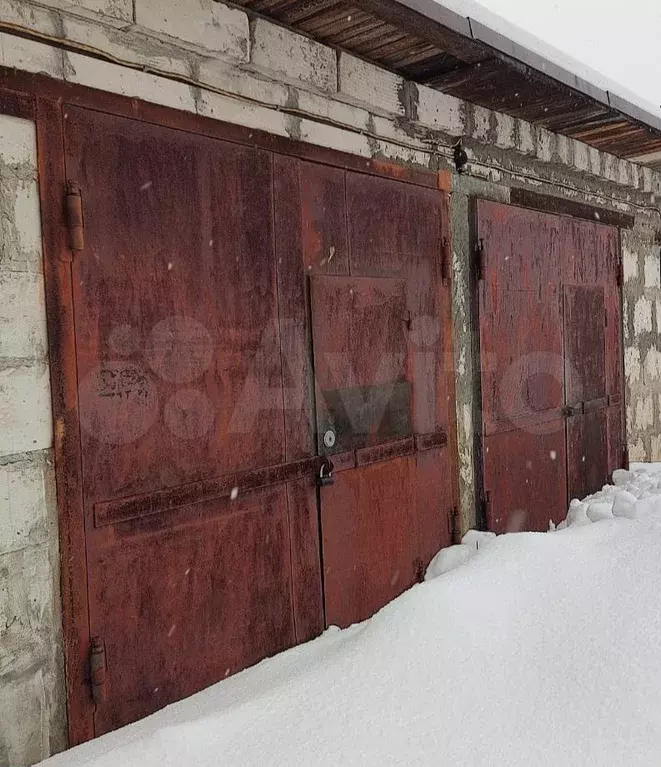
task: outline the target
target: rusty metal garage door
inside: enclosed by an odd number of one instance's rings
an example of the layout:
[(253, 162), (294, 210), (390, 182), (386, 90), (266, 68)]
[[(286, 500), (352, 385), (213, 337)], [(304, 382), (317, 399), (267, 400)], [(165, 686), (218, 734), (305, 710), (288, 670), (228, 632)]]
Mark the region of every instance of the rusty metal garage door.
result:
[(443, 283), (447, 197), (437, 189), (351, 171), (80, 107), (67, 107), (65, 135), (69, 217), (74, 254), (72, 274), (91, 650), (89, 667), (95, 735), (133, 721), (281, 650), (319, 634), (326, 624), (346, 625), (366, 617), (420, 578), (431, 556), (449, 541), (456, 488), (450, 444), (454, 403), (450, 343), (450, 287)]
[(478, 263), (483, 425), (483, 475), (487, 524), (492, 531), (548, 529), (549, 520), (560, 521), (566, 514), (568, 500), (599, 490), (614, 469), (624, 461), (622, 361), (619, 273), (619, 233), (615, 227), (479, 200), (477, 204)]

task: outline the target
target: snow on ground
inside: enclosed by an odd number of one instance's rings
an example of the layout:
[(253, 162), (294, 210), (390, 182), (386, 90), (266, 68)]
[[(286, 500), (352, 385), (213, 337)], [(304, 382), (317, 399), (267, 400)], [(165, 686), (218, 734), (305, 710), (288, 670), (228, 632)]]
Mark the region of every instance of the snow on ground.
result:
[(615, 472), (615, 485), (570, 508), (568, 520), (556, 532), (507, 534), (496, 538), (472, 533), (450, 567), (435, 565), (442, 574), (414, 588), (366, 622), (345, 631), (330, 630), (322, 638), (258, 665), (150, 718), (48, 761), (49, 767), (179, 767), (327, 765), (465, 765), (583, 767), (661, 766), (661, 466), (636, 466), (632, 472)]

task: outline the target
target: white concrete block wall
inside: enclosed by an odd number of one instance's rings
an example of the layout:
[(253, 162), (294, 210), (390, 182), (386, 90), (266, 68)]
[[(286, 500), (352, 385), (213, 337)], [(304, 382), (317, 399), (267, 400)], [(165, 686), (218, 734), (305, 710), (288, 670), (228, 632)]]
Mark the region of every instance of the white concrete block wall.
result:
[(623, 317), (625, 373), (627, 381), (627, 426), (630, 456), (631, 461), (661, 460), (661, 439), (659, 435), (661, 428), (661, 247), (657, 244), (659, 231), (653, 227), (638, 226), (632, 231), (622, 232), (624, 276), (624, 313)]
[(52, 431), (36, 156), (36, 134), (33, 122), (0, 115), (0, 766), (33, 764), (65, 746), (65, 705), (61, 629), (57, 519), (52, 448)]

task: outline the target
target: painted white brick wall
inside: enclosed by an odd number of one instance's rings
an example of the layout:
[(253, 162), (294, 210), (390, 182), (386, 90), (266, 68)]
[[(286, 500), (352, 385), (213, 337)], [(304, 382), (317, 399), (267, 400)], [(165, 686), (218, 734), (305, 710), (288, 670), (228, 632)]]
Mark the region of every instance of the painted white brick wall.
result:
[(152, 30), (198, 46), (238, 61), (247, 61), (249, 57), (249, 28), (247, 16), (244, 12), (227, 6), (214, 0), (187, 0), (179, 2), (165, 2), (161, 0), (135, 0), (136, 23)]
[(34, 764), (65, 745), (65, 700), (62, 657), (57, 520), (52, 449), (52, 431), (36, 156), (36, 134), (33, 122), (0, 115), (0, 650), (0, 767)]
[(334, 50), (306, 37), (258, 18), (253, 22), (252, 31), (253, 46), (251, 53), (251, 61), (257, 68), (274, 73), (291, 82), (301, 81), (321, 90), (332, 93), (337, 91), (337, 57)]

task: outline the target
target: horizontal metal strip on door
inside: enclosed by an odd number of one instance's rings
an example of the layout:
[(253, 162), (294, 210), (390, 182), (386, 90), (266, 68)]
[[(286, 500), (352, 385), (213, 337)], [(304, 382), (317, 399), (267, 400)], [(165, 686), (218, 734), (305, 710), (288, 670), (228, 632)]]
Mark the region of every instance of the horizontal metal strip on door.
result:
[(609, 406), (609, 397), (606, 396), (588, 401), (579, 402), (574, 404), (565, 406), (563, 409), (565, 416), (570, 416), (579, 415), (592, 412), (606, 408)]
[(484, 434), (488, 436), (494, 434), (503, 433), (540, 425), (564, 418), (563, 407), (558, 407), (542, 411), (523, 415), (514, 415), (510, 418), (506, 420), (492, 421), (485, 421), (484, 426)]
[(345, 452), (329, 456), (333, 464), (333, 472), (339, 472), (393, 459), (412, 455), (416, 453), (441, 448), (448, 444), (447, 434), (443, 431), (417, 435), (372, 446)]
[(248, 471), (234, 473), (215, 479), (201, 481), (158, 491), (120, 499), (97, 503), (94, 507), (94, 519), (96, 528), (173, 510), (188, 505), (231, 496), (234, 491), (242, 494), (271, 486), (301, 479), (307, 476), (317, 476), (326, 460), (324, 457), (316, 456), (311, 458)]

